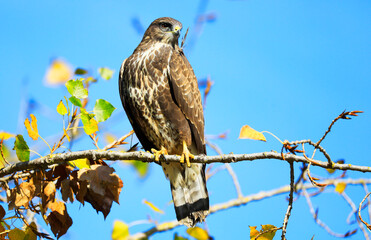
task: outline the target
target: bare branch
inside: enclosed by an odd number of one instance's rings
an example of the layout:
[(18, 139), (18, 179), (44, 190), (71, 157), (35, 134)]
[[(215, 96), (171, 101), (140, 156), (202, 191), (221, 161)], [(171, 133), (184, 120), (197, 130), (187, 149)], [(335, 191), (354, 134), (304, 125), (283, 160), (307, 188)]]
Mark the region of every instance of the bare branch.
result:
[[(153, 154), (139, 151), (135, 152), (101, 151), (103, 150), (85, 150), (76, 152), (55, 154), (39, 158), (26, 162), (19, 162), (0, 169), (0, 177), (3, 177), (14, 172), (19, 171), (46, 168), (50, 165), (62, 163), (82, 158), (95, 159), (104, 159), (112, 161), (119, 160), (139, 160), (145, 162), (155, 162), (155, 158)], [(227, 154), (219, 156), (212, 156), (198, 155), (190, 162), (204, 163), (208, 164), (217, 162), (228, 163), (244, 161), (252, 161), (260, 159), (277, 159), (287, 161), (301, 162), (310, 163), (305, 157), (298, 156), (291, 154), (283, 154), (275, 152), (260, 152), (262, 153), (242, 154)], [(318, 160), (311, 160), (311, 164), (318, 167), (345, 170), (349, 170), (363, 172), (371, 172), (371, 167), (346, 164), (333, 163), (331, 166), (326, 162)], [(174, 155), (167, 155), (161, 157), (160, 161), (169, 162), (180, 162), (180, 156)]]
[[(302, 191), (306, 199), (311, 213), (316, 223), (323, 228), (331, 235), (336, 237), (343, 238), (351, 235), (355, 233), (355, 231), (349, 231), (344, 234), (337, 233), (333, 231), (322, 221), (318, 218), (318, 214), (317, 213), (314, 209), (309, 195), (307, 191), (304, 188), (303, 191)], [(324, 184), (326, 184), (325, 182)]]
[(282, 231), (281, 239), (284, 240), (286, 239), (285, 234), (286, 236), (286, 231), (289, 218), (290, 217), (293, 204), (293, 193), (295, 189), (294, 186), (294, 163), (291, 161), (289, 162), (290, 166), (290, 186), (289, 201), (287, 210), (285, 216), (283, 224)]
[[(292, 187), (289, 185), (288, 185), (268, 191), (262, 191), (258, 193), (245, 196), (242, 198), (233, 199), (226, 202), (214, 205), (210, 207), (210, 214), (223, 210), (226, 210), (230, 208), (239, 206), (256, 201), (258, 201), (275, 196), (288, 193)], [(156, 233), (170, 230), (176, 227), (181, 226), (176, 219), (172, 221), (165, 222), (155, 226), (145, 232), (141, 232), (129, 237), (129, 240), (141, 239), (145, 239), (152, 235)], [(363, 183), (367, 184), (371, 184), (371, 179), (345, 179), (340, 181), (348, 185), (358, 185)], [(300, 189), (305, 190), (318, 188), (310, 183), (306, 184), (300, 185)], [(334, 185), (340, 182), (339, 180), (330, 179), (322, 182), (324, 184), (329, 185)]]
[[(345, 192), (342, 192), (341, 194), (342, 196), (347, 202), (351, 208), (354, 213), (358, 210), (357, 209), (354, 203), (350, 198)], [(366, 230), (360, 221), (361, 220), (356, 218), (358, 224), (365, 237), (366, 240), (369, 240), (369, 236)]]
[(371, 230), (371, 225), (364, 221), (361, 216), (361, 210), (363, 203), (365, 200), (371, 193), (370, 191), (363, 199), (360, 204), (358, 210), (358, 216), (362, 223), (365, 224), (369, 231)]

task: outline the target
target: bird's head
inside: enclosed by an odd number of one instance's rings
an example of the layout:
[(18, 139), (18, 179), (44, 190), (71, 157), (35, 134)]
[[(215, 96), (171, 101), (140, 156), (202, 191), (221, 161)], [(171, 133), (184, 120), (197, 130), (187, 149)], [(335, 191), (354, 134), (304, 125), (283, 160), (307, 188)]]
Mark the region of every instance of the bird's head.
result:
[(172, 18), (168, 17), (162, 17), (164, 18), (159, 18), (153, 21), (146, 31), (143, 38), (149, 38), (153, 40), (165, 43), (170, 44), (173, 46), (178, 44), (178, 39), (180, 35), (180, 32), (182, 28), (182, 24), (178, 21)]

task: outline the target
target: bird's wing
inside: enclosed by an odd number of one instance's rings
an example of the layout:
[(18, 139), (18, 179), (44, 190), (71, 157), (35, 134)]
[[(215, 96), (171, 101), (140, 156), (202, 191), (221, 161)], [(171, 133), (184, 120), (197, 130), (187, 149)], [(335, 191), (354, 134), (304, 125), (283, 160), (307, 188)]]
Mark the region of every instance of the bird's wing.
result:
[(177, 105), (178, 105), (188, 121), (192, 131), (193, 139), (197, 149), (197, 154), (206, 153), (205, 147), (204, 130), (204, 121), (203, 110), (200, 91), (199, 92), (197, 79), (191, 66), (184, 54), (180, 49), (176, 49), (171, 56), (168, 69), (169, 73), (169, 82), (171, 87), (171, 91), (175, 100)]

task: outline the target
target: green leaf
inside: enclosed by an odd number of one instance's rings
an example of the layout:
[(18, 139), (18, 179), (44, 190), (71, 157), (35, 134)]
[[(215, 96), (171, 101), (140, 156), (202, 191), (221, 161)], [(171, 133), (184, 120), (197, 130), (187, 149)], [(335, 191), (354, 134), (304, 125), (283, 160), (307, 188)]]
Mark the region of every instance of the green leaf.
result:
[(9, 239), (14, 240), (24, 240), (26, 235), (25, 232), (18, 228), (15, 228), (11, 230), (10, 231), (8, 234)]
[(61, 99), (57, 107), (57, 112), (61, 115), (63, 116), (64, 115), (68, 113), (67, 109), (62, 100)]
[(139, 161), (130, 161), (130, 164), (134, 167), (137, 172), (139, 176), (140, 177), (142, 178), (146, 176), (148, 172), (149, 166), (149, 164), (145, 162)]
[(85, 109), (81, 109), (81, 118), (83, 125), (84, 130), (87, 135), (90, 135), (98, 131), (98, 124), (96, 120), (94, 118), (94, 114), (91, 114), (87, 113)]
[(93, 111), (95, 115), (98, 122), (102, 122), (107, 120), (115, 109), (112, 104), (107, 101), (103, 99), (98, 99), (95, 104)]
[(73, 96), (77, 98), (87, 98), (88, 96), (88, 92), (84, 87), (81, 79), (77, 79), (75, 80), (70, 80), (65, 84), (69, 93)]
[(88, 73), (88, 71), (82, 68), (76, 68), (75, 73), (73, 74), (78, 75), (84, 75)]
[(99, 68), (98, 71), (102, 78), (106, 80), (108, 80), (112, 77), (113, 73), (113, 70), (109, 69), (110, 68), (102, 67), (104, 68)]
[(127, 224), (124, 222), (116, 220), (114, 223), (112, 234), (112, 240), (125, 240), (130, 236), (129, 232), (129, 228)]
[(82, 106), (81, 100), (73, 96), (72, 95), (69, 99), (72, 104), (79, 107), (83, 107)]
[(16, 150), (16, 154), (19, 160), (23, 162), (28, 161), (29, 161), (30, 155), (30, 153), (29, 148), (22, 135), (17, 135), (16, 138), (13, 151), (14, 150)]
[[(4, 144), (0, 144), (0, 146), (2, 149), (3, 154), (5, 158), (5, 159), (10, 160), (8, 159), (10, 156), (10, 151), (7, 146), (3, 143)], [(0, 168), (3, 168), (5, 166), (5, 162), (2, 155), (0, 153)]]
[(174, 235), (174, 240), (188, 240), (188, 239), (178, 235), (176, 232)]
[(32, 229), (38, 230), (37, 229), (37, 224), (36, 226), (35, 222), (31, 222), (30, 226), (27, 226), (25, 232), (26, 233), (25, 240), (37, 240), (37, 236), (36, 235), (33, 231)]

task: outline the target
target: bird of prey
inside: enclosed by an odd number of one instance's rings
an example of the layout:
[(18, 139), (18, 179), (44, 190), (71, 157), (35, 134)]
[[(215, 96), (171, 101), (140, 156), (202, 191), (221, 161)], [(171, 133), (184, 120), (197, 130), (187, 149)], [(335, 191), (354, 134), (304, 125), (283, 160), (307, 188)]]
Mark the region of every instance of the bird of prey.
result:
[(157, 161), (161, 154), (176, 154), (181, 156), (181, 162), (160, 163), (166, 176), (169, 180), (177, 218), (180, 223), (189, 226), (193, 226), (198, 222), (204, 221), (209, 211), (209, 200), (205, 177), (205, 164), (197, 163), (190, 163), (190, 158), (200, 154), (206, 154), (204, 134), (204, 120), (201, 96), (193, 69), (178, 44), (178, 40), (183, 24), (172, 18), (165, 17), (154, 20), (145, 32), (142, 40), (131, 56), (124, 60), (121, 66), (119, 78), (119, 88), (121, 100), (129, 120), (140, 142), (145, 150), (154, 153)]

